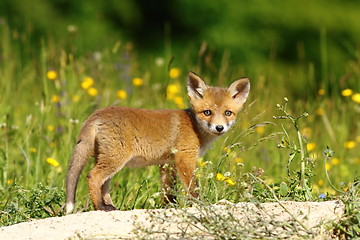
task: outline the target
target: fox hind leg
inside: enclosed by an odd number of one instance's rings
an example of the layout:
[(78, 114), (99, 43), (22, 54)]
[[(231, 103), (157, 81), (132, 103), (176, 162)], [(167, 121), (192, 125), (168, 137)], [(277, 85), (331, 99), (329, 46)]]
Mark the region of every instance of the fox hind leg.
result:
[(108, 176), (102, 174), (97, 167), (96, 165), (94, 169), (90, 171), (87, 178), (90, 197), (95, 209), (96, 210), (100, 210), (109, 211), (116, 210), (116, 208), (112, 205), (110, 205), (106, 204), (102, 196), (102, 188), (103, 184), (107, 181)]
[(110, 196), (109, 189), (110, 191), (110, 186), (109, 186), (111, 178), (119, 171), (122, 169), (126, 161), (121, 161), (117, 159), (127, 159), (122, 157), (124, 156), (118, 157), (109, 157), (103, 156), (101, 157), (97, 157), (96, 166), (89, 172), (87, 179), (90, 197), (94, 206), (95, 210), (100, 210), (109, 211), (116, 210)]
[(109, 179), (105, 181), (101, 188), (101, 193), (103, 201), (105, 204), (106, 205), (110, 205), (114, 207), (115, 209), (115, 207), (112, 201), (110, 194), (110, 184), (111, 178), (109, 178)]

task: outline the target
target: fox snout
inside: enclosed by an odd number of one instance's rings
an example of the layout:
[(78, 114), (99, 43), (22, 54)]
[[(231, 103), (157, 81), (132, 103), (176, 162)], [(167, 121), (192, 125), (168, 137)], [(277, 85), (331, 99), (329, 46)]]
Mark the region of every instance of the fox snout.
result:
[(230, 129), (232, 125), (231, 123), (221, 124), (216, 124), (208, 123), (207, 126), (208, 131), (212, 133), (213, 134), (217, 135), (221, 135), (225, 133)]
[(217, 125), (215, 128), (220, 134), (224, 129), (225, 128), (221, 125)]

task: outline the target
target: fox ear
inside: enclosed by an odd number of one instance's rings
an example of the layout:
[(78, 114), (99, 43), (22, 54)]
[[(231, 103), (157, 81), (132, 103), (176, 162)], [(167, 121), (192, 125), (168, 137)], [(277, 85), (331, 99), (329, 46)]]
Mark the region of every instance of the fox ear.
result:
[(206, 84), (199, 76), (192, 72), (189, 72), (188, 77), (188, 85), (187, 83), (188, 96), (192, 99), (198, 99), (203, 98), (203, 96), (208, 87)]
[(234, 100), (238, 101), (241, 106), (245, 103), (248, 97), (250, 90), (250, 82), (249, 78), (242, 78), (234, 82), (229, 86), (227, 90)]

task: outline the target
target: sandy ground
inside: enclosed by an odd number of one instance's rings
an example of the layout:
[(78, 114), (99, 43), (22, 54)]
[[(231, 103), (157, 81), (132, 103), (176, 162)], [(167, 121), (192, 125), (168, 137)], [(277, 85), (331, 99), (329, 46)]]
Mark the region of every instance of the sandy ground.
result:
[[(182, 225), (184, 213), (198, 215), (201, 211), (196, 206), (185, 210), (181, 209), (137, 210), (127, 211), (116, 211), (110, 212), (96, 211), (73, 214), (61, 217), (55, 217), (16, 224), (11, 226), (0, 228), (0, 239), (8, 240), (27, 239), (39, 240), (44, 239), (60, 240), (61, 239), (135, 239), (139, 238), (139, 234), (135, 235), (134, 229), (147, 229), (154, 232), (159, 231), (165, 232), (172, 236), (178, 236), (185, 230), (178, 224)], [(344, 211), (344, 205), (338, 201), (316, 202), (281, 202), (285, 209), (277, 203), (264, 203), (257, 206), (252, 203), (245, 203), (229, 204), (225, 203), (214, 205), (212, 210), (222, 214), (231, 211), (236, 218), (243, 219), (245, 226), (252, 219), (270, 219), (280, 222), (286, 223), (295, 217), (300, 222), (313, 232), (317, 232), (317, 234), (322, 234), (324, 228), (318, 225), (325, 221), (338, 219)], [(190, 234), (202, 228), (187, 227), (186, 229)], [(150, 235), (154, 238), (164, 239), (165, 235), (157, 234), (159, 235)], [(163, 216), (158, 218), (154, 222), (154, 216)], [(202, 239), (212, 238), (208, 235), (208, 237), (204, 236)], [(183, 239), (180, 237), (175, 237), (172, 239)], [(145, 236), (150, 233), (142, 233)]]

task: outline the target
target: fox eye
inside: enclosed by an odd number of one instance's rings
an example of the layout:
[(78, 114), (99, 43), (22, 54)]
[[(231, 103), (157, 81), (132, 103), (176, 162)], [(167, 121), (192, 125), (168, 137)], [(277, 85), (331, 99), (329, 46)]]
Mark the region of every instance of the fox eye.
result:
[(209, 110), (205, 110), (204, 112), (203, 110), (203, 114), (206, 116), (209, 116), (213, 113)]
[(225, 116), (231, 116), (233, 114), (230, 110), (226, 110), (225, 112)]

